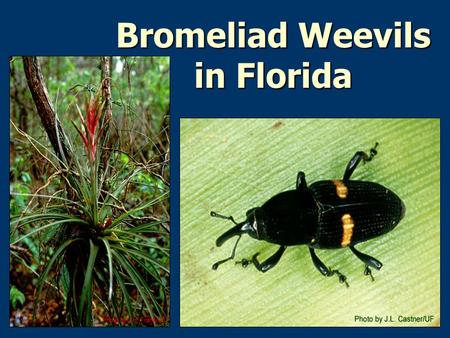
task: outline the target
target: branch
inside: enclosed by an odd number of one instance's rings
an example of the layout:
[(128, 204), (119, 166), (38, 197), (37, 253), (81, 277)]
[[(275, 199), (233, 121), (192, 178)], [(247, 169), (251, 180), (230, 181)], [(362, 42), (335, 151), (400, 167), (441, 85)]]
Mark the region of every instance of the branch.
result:
[(101, 81), (102, 87), (103, 109), (103, 115), (102, 126), (104, 129), (102, 144), (102, 150), (100, 162), (100, 169), (104, 171), (110, 158), (111, 152), (104, 149), (108, 142), (109, 136), (109, 125), (112, 115), (111, 83), (111, 71), (112, 57), (103, 56), (100, 57), (101, 65)]
[(111, 66), (112, 58), (105, 56), (101, 58), (101, 68), (102, 94), (104, 102), (104, 112), (106, 116), (107, 121), (111, 116), (111, 79)]
[(64, 163), (70, 164), (71, 154), (64, 141), (63, 130), (56, 118), (54, 109), (50, 99), (48, 93), (41, 71), (39, 62), (37, 57), (23, 57), (25, 75), (27, 80), (28, 85), (34, 101), (43, 126), (48, 136), (52, 146), (58, 158)]

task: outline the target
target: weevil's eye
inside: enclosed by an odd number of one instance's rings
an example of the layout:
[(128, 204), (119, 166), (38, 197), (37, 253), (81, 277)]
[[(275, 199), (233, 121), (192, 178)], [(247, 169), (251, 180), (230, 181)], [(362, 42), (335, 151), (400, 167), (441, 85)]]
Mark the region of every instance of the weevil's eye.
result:
[(249, 229), (248, 234), (252, 237), (258, 239), (259, 239), (260, 235), (259, 228), (263, 222), (264, 217), (262, 208), (257, 207), (252, 209), (248, 210), (246, 214), (247, 216), (247, 224), (249, 225)]
[(254, 217), (255, 213), (258, 210), (256, 209), (261, 209), (257, 207), (255, 208), (249, 209), (246, 213), (247, 220), (248, 219), (250, 219)]

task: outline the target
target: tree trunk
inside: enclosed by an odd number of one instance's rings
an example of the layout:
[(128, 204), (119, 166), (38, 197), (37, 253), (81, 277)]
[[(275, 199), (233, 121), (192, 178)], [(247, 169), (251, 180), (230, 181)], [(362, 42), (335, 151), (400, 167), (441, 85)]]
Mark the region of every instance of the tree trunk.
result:
[(105, 115), (106, 115), (108, 119), (110, 116), (108, 117), (108, 113), (111, 114), (111, 57), (108, 57), (104, 56), (106, 57), (101, 57), (101, 67), (102, 73), (101, 71), (102, 94), (104, 102), (104, 109)]
[(60, 161), (68, 165), (70, 164), (71, 154), (64, 141), (63, 130), (56, 118), (53, 106), (49, 97), (37, 57), (23, 57), (25, 74), (29, 88), (36, 106), (39, 116), (55, 152)]
[(108, 146), (109, 134), (109, 123), (112, 116), (112, 109), (111, 86), (111, 72), (112, 58), (104, 56), (100, 58), (101, 62), (101, 74), (102, 94), (104, 106), (103, 107), (103, 119), (102, 124), (104, 128), (103, 139), (101, 143), (102, 145), (100, 163), (99, 169), (103, 170), (107, 167), (106, 165), (111, 155), (110, 147)]

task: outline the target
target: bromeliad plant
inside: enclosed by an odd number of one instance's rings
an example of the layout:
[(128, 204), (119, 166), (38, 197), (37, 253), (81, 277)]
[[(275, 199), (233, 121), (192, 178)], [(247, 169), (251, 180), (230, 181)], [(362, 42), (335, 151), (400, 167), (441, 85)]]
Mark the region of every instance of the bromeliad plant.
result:
[[(38, 271), (39, 277), (37, 282), (33, 318), (38, 314), (40, 302), (45, 300), (47, 294), (57, 292), (63, 295), (66, 304), (67, 322), (74, 326), (94, 326), (95, 313), (102, 313), (98, 308), (95, 312), (93, 307), (101, 307), (106, 314), (99, 321), (121, 325), (166, 325), (168, 321), (169, 237), (167, 203), (169, 191), (168, 185), (159, 179), (158, 188), (144, 195), (141, 203), (130, 202), (129, 196), (136, 192), (139, 182), (136, 178), (143, 174), (152, 176), (149, 166), (144, 163), (119, 166), (113, 151), (105, 152), (111, 115), (111, 110), (103, 104), (100, 96), (92, 97), (86, 106), (86, 115), (77, 107), (81, 124), (73, 123), (81, 139), (84, 151), (77, 151), (65, 134), (61, 134), (72, 154), (71, 159), (58, 159), (58, 173), (65, 188), (52, 194), (35, 193), (32, 198), (42, 198), (47, 200), (41, 210), (23, 214), (11, 219), (11, 244), (19, 245), (31, 237), (39, 235), (39, 239), (47, 249), (48, 258), (41, 257), (42, 265)], [(36, 147), (41, 147), (37, 141), (28, 136)]]

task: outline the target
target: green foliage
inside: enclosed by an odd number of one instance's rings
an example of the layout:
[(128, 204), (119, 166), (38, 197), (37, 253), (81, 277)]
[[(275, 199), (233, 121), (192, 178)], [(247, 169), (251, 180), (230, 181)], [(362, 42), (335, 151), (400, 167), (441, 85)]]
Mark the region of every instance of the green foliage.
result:
[(10, 287), (10, 300), (11, 304), (14, 309), (17, 308), (17, 304), (24, 305), (25, 301), (25, 295), (18, 289), (14, 285)]
[[(99, 124), (93, 122), (84, 109), (83, 98), (97, 95), (99, 74), (97, 58), (45, 58), (43, 62), (44, 74), (46, 70), (50, 96), (58, 97), (58, 116), (63, 126), (66, 142), (72, 155), (71, 162), (56, 160), (51, 147), (31, 135), (37, 132), (21, 133), (41, 155), (52, 162), (53, 173), (49, 173), (47, 181), (43, 182), (22, 170), (20, 160), (14, 167), (16, 180), (11, 183), (10, 221), (10, 244), (27, 248), (36, 262), (30, 266), (39, 276), (36, 287), (33, 319), (39, 318), (39, 302), (56, 291), (63, 294), (67, 315), (67, 323), (74, 326), (92, 326), (96, 323), (94, 304), (101, 307), (110, 320), (106, 322), (121, 325), (167, 325), (169, 319), (168, 306), (169, 284), (169, 224), (168, 206), (169, 186), (157, 154), (169, 150), (147, 146), (165, 143), (155, 131), (160, 128), (168, 110), (168, 96), (165, 101), (154, 92), (155, 99), (143, 98), (149, 75), (157, 69), (153, 64), (168, 68), (167, 58), (152, 58), (149, 70), (141, 67), (146, 58), (136, 58), (126, 80), (121, 79), (123, 70), (112, 73), (113, 93), (123, 110), (113, 108), (113, 118), (110, 122), (99, 115)], [(156, 116), (152, 123), (142, 128), (138, 123), (129, 123), (128, 107), (132, 107), (143, 116)], [(159, 87), (152, 88), (168, 94), (166, 76), (161, 73), (152, 80), (160, 79)], [(93, 70), (77, 72), (76, 63), (87, 65)], [(28, 188), (35, 180), (38, 188)], [(127, 59), (113, 58), (116, 63)], [(98, 106), (96, 112), (102, 112), (102, 106)], [(145, 324), (141, 318), (151, 318)], [(142, 133), (154, 136), (143, 138)], [(58, 96), (63, 91), (71, 94)], [(126, 124), (127, 128), (114, 128)], [(128, 142), (129, 137), (136, 142)]]
[(18, 193), (13, 195), (12, 194), (10, 201), (10, 213), (13, 214), (17, 214), (21, 211), (25, 209), (28, 201), (29, 200), (28, 196), (27, 196), (30, 192), (29, 188), (24, 184), (18, 182), (16, 183), (12, 183), (10, 186), (10, 191), (13, 192)]

